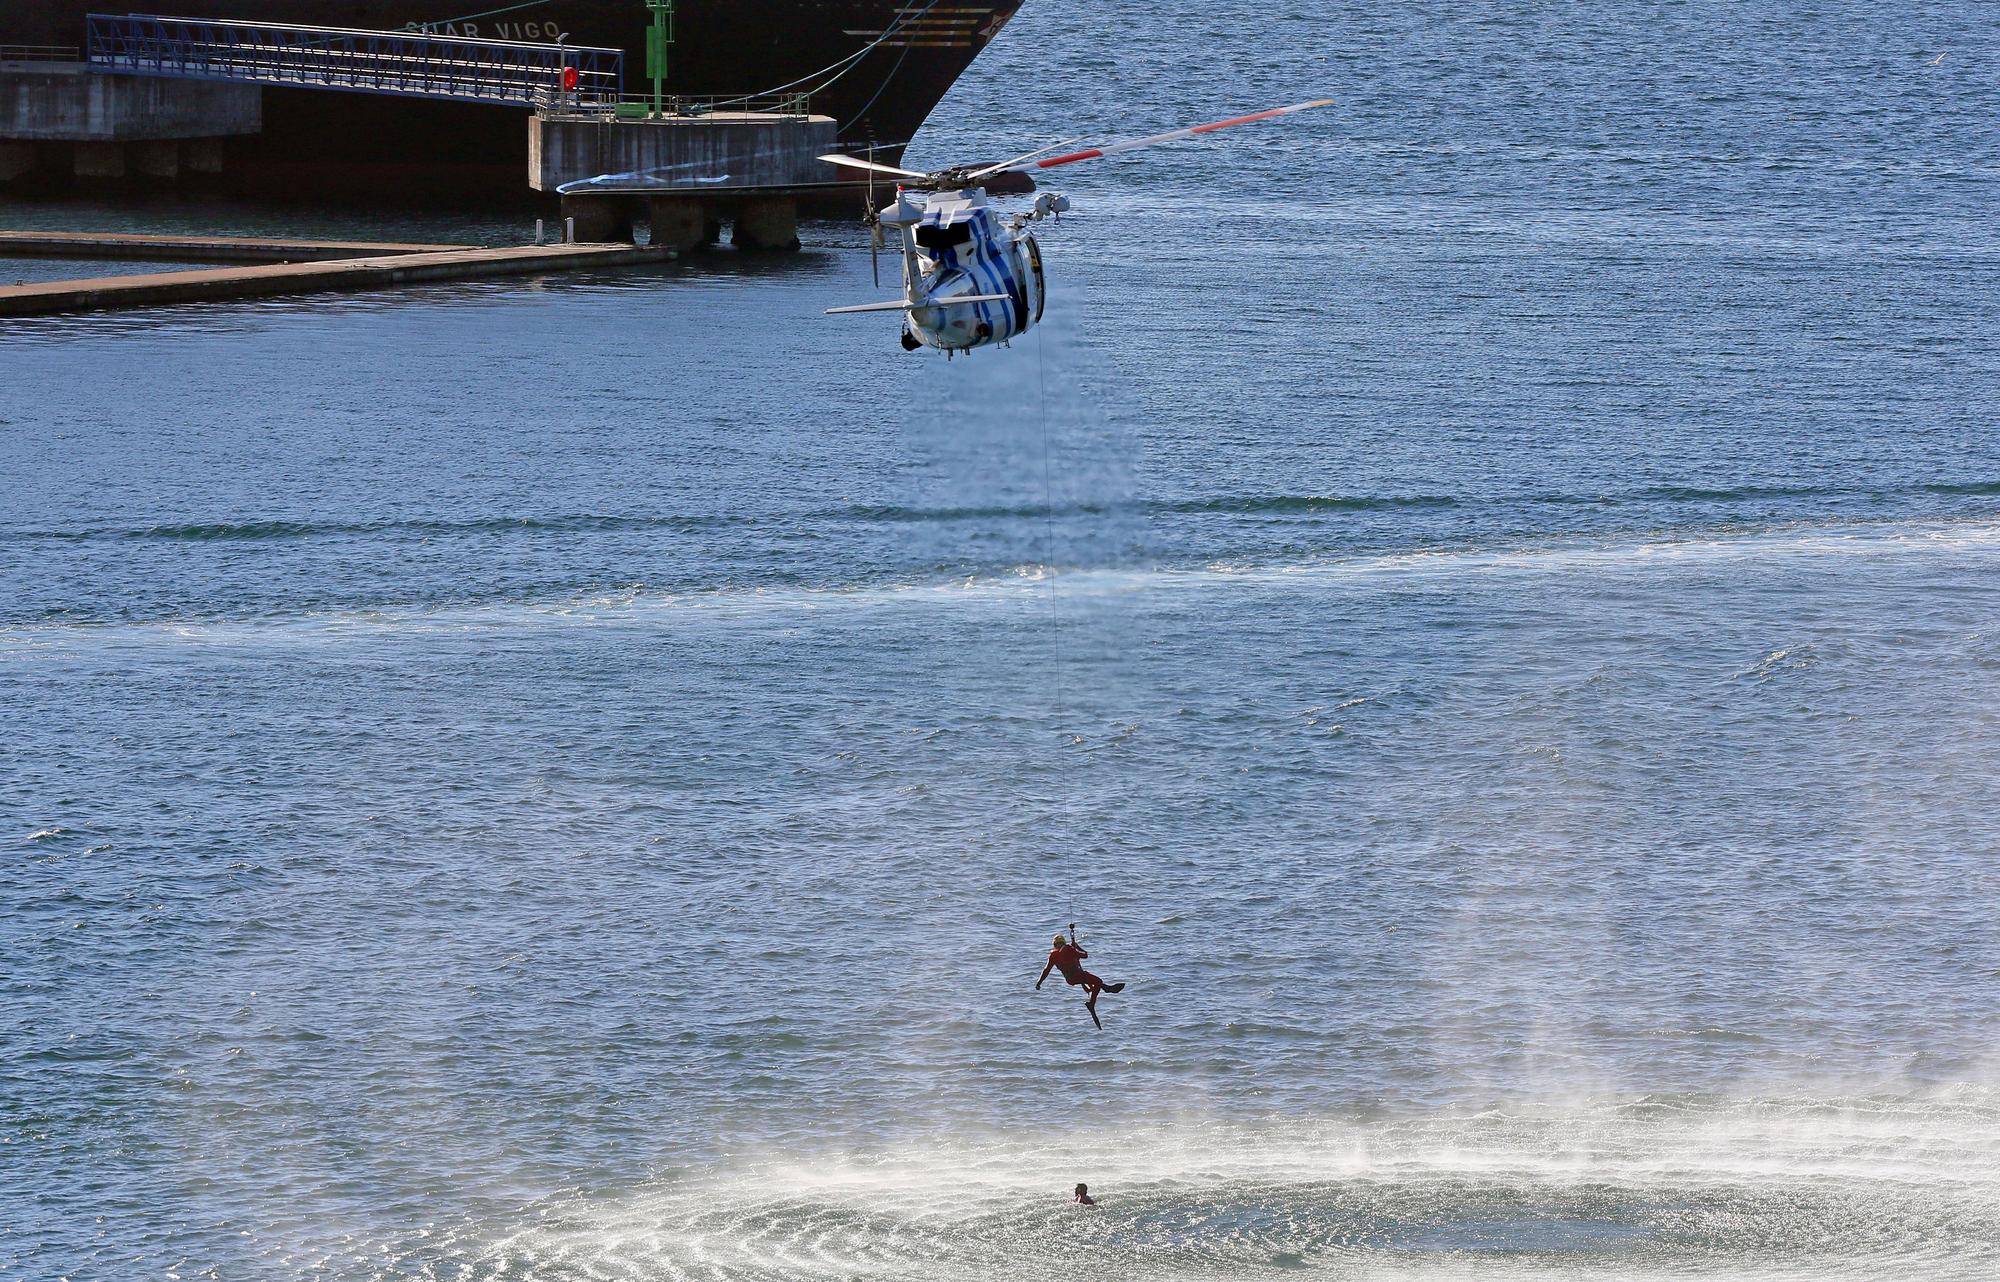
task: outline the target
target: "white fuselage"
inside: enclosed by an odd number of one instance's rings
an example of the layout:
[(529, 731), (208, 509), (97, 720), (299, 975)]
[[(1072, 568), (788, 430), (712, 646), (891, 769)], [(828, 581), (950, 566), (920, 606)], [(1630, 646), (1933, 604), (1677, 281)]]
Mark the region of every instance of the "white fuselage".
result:
[[(928, 193), (920, 211), (903, 195), (882, 215), (885, 225), (899, 226), (904, 236), (905, 282), (909, 302), (907, 334), (919, 344), (953, 353), (1008, 340), (1028, 330), (1041, 316), (1044, 286), (1039, 250), (1025, 223), (1006, 224), (990, 206), (983, 190), (977, 189)], [(986, 300), (953, 303), (954, 298)]]

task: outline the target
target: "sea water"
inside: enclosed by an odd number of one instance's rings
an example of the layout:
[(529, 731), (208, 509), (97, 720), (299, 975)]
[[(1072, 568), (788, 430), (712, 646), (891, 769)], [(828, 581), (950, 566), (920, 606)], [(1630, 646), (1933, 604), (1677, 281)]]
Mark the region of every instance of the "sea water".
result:
[[(11, 1278), (1988, 1278), (2000, 1269), (2000, 794), (1999, 83), (1967, 6), (1210, 6), (1029, 3), (911, 147), (915, 164), (995, 158), (1064, 136), (1115, 137), (1330, 94), (1328, 111), (1065, 174), (1077, 213), (1048, 228), (1049, 324), (1010, 348), (951, 362), (897, 350), (893, 318), (818, 315), (877, 295), (857, 227), (815, 223), (800, 256), (715, 256), (654, 270), (161, 309), (0, 325), (0, 1277)], [(10, 206), (9, 224), (505, 240), (526, 230), (442, 213), (75, 206)], [(1074, 989), (1033, 986), (1051, 935), (1074, 924), (1115, 994), (1093, 1030)]]

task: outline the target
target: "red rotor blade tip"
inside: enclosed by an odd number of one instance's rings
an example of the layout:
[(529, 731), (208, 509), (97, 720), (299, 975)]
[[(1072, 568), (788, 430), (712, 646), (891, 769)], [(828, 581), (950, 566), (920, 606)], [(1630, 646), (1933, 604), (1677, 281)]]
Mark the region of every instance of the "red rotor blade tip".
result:
[(1100, 157), (1105, 153), (1098, 149), (1089, 149), (1062, 156), (1047, 158), (1033, 163), (1033, 168), (1046, 168)]

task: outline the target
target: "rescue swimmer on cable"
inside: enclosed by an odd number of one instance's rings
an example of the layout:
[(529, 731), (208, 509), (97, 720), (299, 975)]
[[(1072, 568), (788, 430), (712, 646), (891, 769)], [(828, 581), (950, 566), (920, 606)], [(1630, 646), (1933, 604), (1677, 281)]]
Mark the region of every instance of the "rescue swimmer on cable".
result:
[[(1096, 1009), (1097, 1000), (1102, 992), (1117, 993), (1124, 991), (1125, 983), (1107, 983), (1095, 974), (1082, 968), (1081, 962), (1089, 957), (1077, 937), (1076, 926), (1071, 923), (1068, 936), (1057, 934), (1044, 969), (1034, 986), (1038, 991), (1052, 971), (1060, 971), (1067, 985), (1083, 987), (1087, 995), (1085, 1008), (1100, 1031), (1103, 1027)], [(1078, 1185), (1079, 1191), (1083, 1191), (1084, 1186)]]
[[(1042, 257), (1031, 226), (1070, 210), (1066, 196), (1039, 193), (1031, 209), (1005, 220), (990, 204), (984, 185), (998, 175), (1033, 173), (1328, 106), (1332, 100), (1315, 100), (1161, 134), (1048, 156), (1078, 140), (1066, 140), (1002, 163), (980, 167), (955, 167), (926, 174), (843, 154), (821, 155), (823, 162), (866, 171), (870, 176), (869, 200), (872, 253), (879, 255), (886, 228), (895, 228), (900, 238), (905, 297), (900, 300), (828, 309), (827, 315), (881, 312), (904, 312), (903, 348), (910, 351), (927, 345), (951, 355), (989, 344), (1004, 344), (1041, 321), (1045, 297)], [(879, 173), (900, 179), (894, 203), (876, 211), (871, 180)], [(875, 283), (881, 284), (878, 257)]]

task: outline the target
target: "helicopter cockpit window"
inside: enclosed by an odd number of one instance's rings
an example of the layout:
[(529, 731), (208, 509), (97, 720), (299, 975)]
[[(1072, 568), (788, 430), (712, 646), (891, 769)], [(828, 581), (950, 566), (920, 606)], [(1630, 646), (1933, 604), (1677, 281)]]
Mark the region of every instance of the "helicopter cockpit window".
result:
[(970, 243), (973, 234), (969, 224), (962, 223), (950, 226), (922, 225), (915, 229), (916, 244), (925, 249), (937, 250)]

